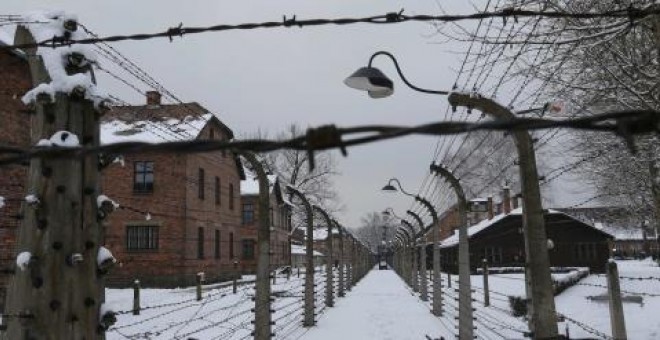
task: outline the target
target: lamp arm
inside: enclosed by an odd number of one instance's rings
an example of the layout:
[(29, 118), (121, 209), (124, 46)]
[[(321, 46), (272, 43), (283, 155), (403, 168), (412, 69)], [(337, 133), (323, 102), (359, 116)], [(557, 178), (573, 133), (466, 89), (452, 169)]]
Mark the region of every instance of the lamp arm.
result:
[(371, 56), (369, 62), (368, 66), (371, 67), (373, 61), (376, 56), (383, 55), (388, 56), (393, 62), (397, 71), (400, 77), (405, 84), (412, 89), (419, 92), (431, 94), (447, 95), (450, 93), (447, 91), (430, 90), (428, 89), (420, 88), (410, 83), (403, 74), (397, 61), (395, 57), (391, 53), (384, 51), (378, 51)]

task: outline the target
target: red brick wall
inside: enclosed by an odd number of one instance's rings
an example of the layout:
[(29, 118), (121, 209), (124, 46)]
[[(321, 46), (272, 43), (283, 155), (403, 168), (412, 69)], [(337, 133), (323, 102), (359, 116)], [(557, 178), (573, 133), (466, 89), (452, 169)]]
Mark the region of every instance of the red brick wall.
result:
[[(112, 214), (108, 219), (106, 233), (106, 244), (122, 264), (109, 274), (109, 285), (122, 286), (138, 278), (146, 286), (180, 286), (194, 283), (196, 272), (205, 271), (207, 283), (230, 278), (235, 274), (230, 256), (229, 235), (234, 233), (234, 251), (237, 256), (239, 249), (238, 225), (240, 209), (239, 202), (239, 173), (233, 156), (229, 153), (214, 152), (201, 154), (178, 155), (168, 154), (143, 154), (125, 156), (126, 167), (113, 164), (103, 172), (103, 183), (104, 193), (122, 205), (141, 211), (148, 211), (152, 216), (151, 221), (146, 221), (143, 214), (123, 209)], [(136, 223), (159, 225), (159, 249), (155, 251), (131, 252), (126, 250), (126, 226)], [(135, 161), (154, 161), (154, 190), (152, 194), (133, 193), (133, 165)], [(205, 169), (204, 200), (198, 197), (198, 168)], [(204, 229), (204, 258), (198, 259), (198, 228)], [(215, 176), (221, 178), (221, 205), (215, 204)], [(215, 230), (220, 232), (220, 259), (215, 258)], [(232, 183), (234, 188), (234, 206), (230, 209), (228, 189)], [(202, 132), (199, 138), (207, 138), (210, 124)], [(214, 126), (216, 139), (222, 137), (219, 127)]]
[[(272, 211), (271, 217), (271, 224), (273, 227), (271, 230), (270, 245), (271, 253), (270, 258), (271, 268), (275, 268), (290, 265), (290, 252), (289, 233), (285, 219), (289, 208), (279, 203), (275, 195), (271, 192), (270, 199), (270, 203)], [(242, 243), (240, 251), (240, 265), (243, 272), (248, 273), (252, 273), (256, 271), (257, 245), (256, 247), (257, 237), (257, 222), (259, 210), (258, 203), (258, 195), (241, 195), (241, 209), (244, 203), (252, 203), (254, 208), (254, 223), (248, 224), (242, 224), (240, 228), (240, 234), (241, 240), (254, 240), (255, 244), (255, 255), (254, 259), (244, 259), (242, 256)]]
[[(0, 50), (0, 143), (17, 146), (25, 146), (30, 144), (30, 116), (26, 113), (20, 111), (26, 108), (21, 101), (21, 96), (31, 88), (31, 80), (28, 66), (26, 60), (22, 59), (6, 50)], [(20, 213), (21, 202), (13, 199), (21, 199), (26, 195), (25, 181), (28, 167), (20, 165), (0, 166), (0, 195), (8, 199), (4, 208), (0, 209), (0, 268), (12, 268), (16, 254), (15, 247), (16, 229), (21, 221), (12, 217)], [(9, 277), (5, 274), (0, 273), (0, 309), (4, 304), (4, 294)]]

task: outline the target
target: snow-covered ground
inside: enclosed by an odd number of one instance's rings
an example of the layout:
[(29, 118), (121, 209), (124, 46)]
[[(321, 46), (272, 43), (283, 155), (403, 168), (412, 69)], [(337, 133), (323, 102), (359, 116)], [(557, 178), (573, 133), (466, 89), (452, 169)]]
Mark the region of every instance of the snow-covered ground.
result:
[(449, 331), (441, 329), (441, 324), (415, 296), (411, 295), (404, 282), (392, 270), (373, 270), (343, 299), (338, 300), (335, 307), (328, 310), (318, 321), (316, 327), (311, 328), (300, 338), (305, 340), (370, 339), (386, 340), (425, 339), (426, 335), (437, 338), (450, 335)]
[[(272, 290), (276, 293), (273, 331), (278, 339), (322, 340), (327, 339), (422, 339), (426, 337), (453, 339), (457, 328), (457, 277), (452, 275), (452, 289), (447, 289), (447, 275), (443, 273), (444, 301), (444, 315), (438, 319), (430, 313), (430, 301), (424, 304), (392, 270), (373, 270), (343, 298), (337, 298), (335, 308), (325, 308), (323, 301), (325, 282), (323, 271), (319, 269), (316, 279), (317, 326), (307, 329), (302, 327), (302, 315), (303, 275), (299, 278), (294, 274), (288, 281), (281, 276)], [(231, 288), (212, 285), (205, 287), (203, 302), (194, 301), (195, 288), (169, 289), (142, 289), (142, 305), (144, 309), (138, 317), (129, 313), (132, 305), (132, 289), (107, 289), (107, 301), (120, 311), (117, 324), (108, 332), (108, 339), (250, 339), (254, 289), (249, 282), (239, 288), (238, 294), (232, 294)], [(511, 315), (508, 296), (525, 296), (523, 274), (491, 274), (489, 278), (491, 307), (484, 307), (483, 281), (481, 275), (473, 275), (471, 279), (474, 292), (474, 299), (476, 336), (481, 339), (525, 339), (524, 333), (528, 330), (526, 320)], [(642, 296), (642, 302), (623, 302), (629, 339), (660, 339), (660, 318), (653, 317), (660, 309), (660, 269), (650, 261), (618, 261), (624, 296)], [(558, 326), (562, 334), (568, 329), (571, 337), (586, 338), (607, 338), (611, 334), (607, 301), (588, 298), (606, 293), (606, 281), (604, 275), (590, 275), (555, 298), (557, 311), (569, 319)], [(553, 274), (557, 280), (568, 274)]]

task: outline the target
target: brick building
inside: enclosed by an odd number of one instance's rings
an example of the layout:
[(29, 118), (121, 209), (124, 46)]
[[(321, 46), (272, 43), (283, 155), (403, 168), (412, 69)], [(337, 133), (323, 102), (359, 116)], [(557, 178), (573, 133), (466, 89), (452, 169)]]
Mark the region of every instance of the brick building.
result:
[[(235, 275), (233, 259), (239, 255), (240, 194), (240, 180), (245, 177), (238, 157), (227, 150), (202, 153), (141, 153), (124, 155), (123, 164), (113, 163), (102, 171), (102, 186), (105, 194), (120, 204), (121, 208), (110, 215), (106, 222), (106, 245), (121, 263), (108, 277), (109, 286), (124, 286), (138, 278), (146, 286), (170, 287), (193, 284), (197, 272), (205, 271), (207, 283), (227, 279)], [(233, 138), (233, 132), (215, 116), (196, 103), (176, 104), (161, 104), (159, 92), (147, 92), (147, 105), (116, 107), (104, 117), (101, 129), (101, 139), (104, 144), (131, 141), (160, 142), (201, 139), (228, 140)]]
[[(32, 82), (27, 60), (22, 52), (0, 48), (0, 143), (4, 145), (24, 147), (30, 145), (30, 117), (26, 112), (27, 107), (21, 102), (21, 97), (32, 88)], [(26, 194), (26, 186), (27, 166), (21, 165), (0, 166), (0, 196), (5, 198), (5, 206), (0, 209), (0, 269), (12, 268), (16, 253), (15, 247), (16, 231), (20, 223), (19, 217), (21, 208), (21, 200)], [(8, 273), (4, 269), (0, 273), (0, 311), (4, 305), (6, 289), (9, 279)], [(0, 31), (0, 46), (6, 46), (14, 42), (4, 31)]]
[[(292, 205), (283, 195), (281, 184), (277, 176), (269, 175), (270, 218), (271, 224), (271, 235), (270, 244), (271, 254), (270, 259), (272, 268), (286, 266), (291, 264), (291, 240), (289, 236), (291, 231), (291, 213)], [(259, 207), (258, 208), (259, 188), (258, 180), (252, 175), (248, 175), (246, 180), (241, 181), (241, 201), (242, 223), (240, 230), (241, 251), (239, 267), (243, 273), (254, 273), (256, 269), (256, 261), (257, 255), (256, 251)]]

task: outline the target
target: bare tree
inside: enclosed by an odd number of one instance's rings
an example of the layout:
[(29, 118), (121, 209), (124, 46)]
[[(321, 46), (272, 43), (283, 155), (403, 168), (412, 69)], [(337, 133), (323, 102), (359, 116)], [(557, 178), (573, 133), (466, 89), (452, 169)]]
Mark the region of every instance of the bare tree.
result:
[(355, 231), (355, 235), (370, 247), (371, 251), (376, 252), (379, 245), (381, 245), (383, 241), (388, 242), (394, 238), (395, 234), (395, 226), (394, 221), (381, 213), (377, 212), (371, 212), (366, 214), (361, 218), (361, 222), (359, 226)]
[[(642, 19), (618, 18), (591, 18), (587, 19), (569, 18), (531, 18), (503, 21), (489, 21), (487, 29), (471, 31), (456, 25), (453, 32), (440, 26), (441, 33), (455, 39), (475, 42), (482, 47), (470, 57), (468, 71), (475, 72), (487, 70), (496, 89), (503, 84), (517, 84), (508, 91), (509, 106), (528, 107), (546, 107), (546, 103), (560, 99), (565, 103), (563, 116), (581, 116), (623, 109), (660, 109), (660, 88), (657, 83), (660, 76), (660, 17), (650, 16)], [(593, 184), (600, 202), (625, 205), (643, 220), (653, 220), (660, 229), (660, 144), (657, 136), (639, 136), (622, 139), (609, 134), (583, 132), (564, 139), (566, 147), (560, 151), (567, 155), (575, 155), (577, 166), (570, 168), (586, 181)], [(546, 9), (563, 12), (599, 12), (611, 10), (639, 9), (658, 5), (654, 0), (539, 0), (519, 1), (511, 0), (504, 6), (531, 9)], [(500, 65), (499, 78), (493, 75), (498, 74), (493, 65)], [(547, 110), (529, 110), (538, 113), (547, 113)]]

